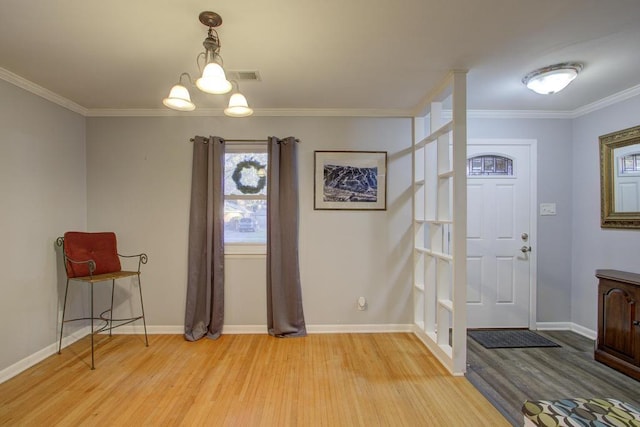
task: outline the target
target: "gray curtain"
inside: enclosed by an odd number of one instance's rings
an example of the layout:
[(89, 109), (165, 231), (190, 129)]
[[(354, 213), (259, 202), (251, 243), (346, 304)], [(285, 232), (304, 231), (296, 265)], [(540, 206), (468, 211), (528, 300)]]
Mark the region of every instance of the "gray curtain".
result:
[(299, 269), (298, 246), (298, 189), (297, 140), (291, 136), (281, 141), (274, 137), (268, 137), (268, 160), (267, 199), (268, 209), (267, 232), (267, 321), (269, 334), (278, 337), (295, 337), (306, 336), (306, 329), (303, 311)]
[(222, 330), (224, 314), (224, 193), (223, 189), (224, 177), (224, 139), (217, 137), (195, 137), (193, 144), (193, 162), (189, 235), (187, 296), (185, 318), (185, 339), (193, 342), (205, 336), (214, 339), (219, 337)]

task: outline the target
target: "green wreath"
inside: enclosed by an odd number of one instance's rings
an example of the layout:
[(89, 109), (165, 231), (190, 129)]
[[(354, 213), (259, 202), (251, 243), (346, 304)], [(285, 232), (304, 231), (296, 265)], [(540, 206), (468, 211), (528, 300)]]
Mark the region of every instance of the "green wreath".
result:
[[(236, 185), (236, 187), (242, 194), (258, 194), (265, 187), (266, 181), (266, 176), (260, 175), (260, 171), (264, 171), (264, 165), (254, 160), (246, 160), (238, 163), (232, 175), (232, 178)], [(246, 185), (241, 182), (242, 176), (242, 171), (246, 168), (254, 168), (259, 177), (257, 184), (254, 186), (250, 185)]]

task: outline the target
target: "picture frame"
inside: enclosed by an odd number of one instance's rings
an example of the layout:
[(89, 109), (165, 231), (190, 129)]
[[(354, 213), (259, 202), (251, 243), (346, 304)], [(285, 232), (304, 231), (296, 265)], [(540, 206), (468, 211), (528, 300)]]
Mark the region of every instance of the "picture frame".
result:
[(387, 152), (383, 151), (314, 151), (314, 210), (386, 210), (386, 186)]
[[(640, 125), (604, 135), (599, 137), (600, 153), (601, 214), (601, 229), (640, 229), (640, 211), (638, 207), (640, 180), (640, 174), (637, 170), (635, 158), (640, 157)], [(632, 163), (631, 170), (625, 170), (624, 163), (625, 158)]]

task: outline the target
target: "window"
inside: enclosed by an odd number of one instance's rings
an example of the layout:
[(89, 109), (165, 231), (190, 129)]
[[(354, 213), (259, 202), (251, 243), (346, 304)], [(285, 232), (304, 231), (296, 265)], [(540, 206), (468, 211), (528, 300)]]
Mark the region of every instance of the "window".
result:
[(627, 155), (620, 157), (619, 175), (640, 175), (640, 153), (632, 153)]
[(513, 160), (499, 155), (479, 155), (481, 156), (472, 157), (467, 160), (467, 176), (513, 176)]
[[(264, 253), (264, 247), (266, 243), (267, 195), (267, 153), (265, 147), (236, 148), (228, 147), (225, 154), (224, 205), (224, 223), (225, 245), (234, 244), (252, 245), (260, 253)], [(253, 253), (255, 252), (241, 250), (240, 253)]]

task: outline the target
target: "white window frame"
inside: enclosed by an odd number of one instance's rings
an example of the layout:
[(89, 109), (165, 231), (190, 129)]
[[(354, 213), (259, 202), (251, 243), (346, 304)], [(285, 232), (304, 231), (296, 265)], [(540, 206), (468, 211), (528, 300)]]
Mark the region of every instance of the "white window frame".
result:
[[(242, 256), (266, 256), (266, 242), (263, 244), (235, 242), (229, 243), (225, 242), (224, 246), (225, 256), (229, 255), (233, 257)], [(267, 153), (267, 148), (265, 144), (227, 143), (225, 147), (225, 153), (231, 154), (234, 153)], [(266, 200), (266, 196), (244, 195), (225, 195), (223, 200), (245, 200), (262, 199)]]

